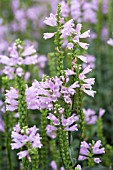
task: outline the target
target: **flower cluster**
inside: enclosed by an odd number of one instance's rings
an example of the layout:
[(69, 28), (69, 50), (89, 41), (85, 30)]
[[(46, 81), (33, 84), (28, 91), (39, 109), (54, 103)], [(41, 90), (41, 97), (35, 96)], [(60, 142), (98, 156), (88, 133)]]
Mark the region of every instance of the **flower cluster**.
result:
[[(48, 79), (44, 82), (40, 82), (36, 80), (33, 83), (31, 87), (26, 87), (26, 101), (28, 109), (34, 110), (37, 109), (42, 110), (40, 109), (45, 109), (52, 110), (53, 108), (53, 103), (54, 103), (62, 96), (63, 96), (65, 103), (70, 104), (71, 106), (72, 102), (71, 99), (71, 95), (74, 95), (75, 93), (75, 89), (80, 86), (78, 84), (76, 81), (72, 86), (68, 87), (63, 86), (63, 82), (60, 78), (56, 77), (54, 78)], [(6, 92), (6, 109), (10, 111), (12, 111), (17, 110), (18, 104), (18, 90), (14, 89), (16, 88), (11, 87), (9, 91), (8, 89)]]
[(24, 73), (24, 71), (22, 67), (23, 65), (27, 65), (36, 64), (38, 61), (38, 54), (37, 56), (36, 51), (34, 47), (35, 46), (28, 46), (24, 48), (23, 45), (19, 45), (15, 42), (12, 46), (8, 48), (9, 54), (9, 56), (0, 55), (0, 63), (5, 65), (4, 70), (3, 68), (3, 73), (9, 77), (9, 79), (13, 79), (14, 77), (14, 73), (19, 76), (22, 76)]
[(12, 148), (12, 150), (17, 149), (19, 149), (23, 147), (24, 146), (28, 147), (27, 148), (27, 150), (22, 151), (17, 154), (19, 157), (19, 159), (23, 159), (22, 158), (29, 155), (29, 145), (30, 143), (30, 147), (36, 148), (40, 148), (42, 147), (41, 140), (40, 142), (41, 138), (40, 136), (37, 132), (38, 128), (37, 130), (36, 126), (34, 126), (30, 128), (24, 127), (26, 128), (20, 129), (20, 127), (18, 123), (13, 129), (11, 136), (12, 140), (11, 146)]
[[(91, 70), (90, 65), (89, 65), (85, 68), (84, 69), (79, 75), (79, 80), (81, 84), (81, 90), (88, 95), (94, 97), (94, 94), (97, 92), (92, 90), (92, 85), (94, 85), (95, 79), (96, 78), (88, 78), (87, 79), (86, 74), (92, 71), (92, 68)], [(83, 56), (79, 56), (77, 57), (83, 61), (84, 60), (88, 61), (86, 60), (88, 59)], [(69, 74), (69, 70), (68, 69), (68, 74), (75, 75), (76, 73), (71, 70)], [(77, 68), (80, 70), (81, 70), (81, 68)]]
[[(90, 37), (90, 30), (87, 31), (83, 33), (81, 33), (82, 25), (83, 24), (77, 24), (76, 28), (74, 28), (74, 20), (72, 19), (68, 21), (62, 25), (61, 34), (61, 39), (63, 39), (63, 42), (66, 42), (68, 37), (71, 36), (69, 37), (73, 37), (73, 42), (72, 42), (68, 44), (67, 43), (67, 48), (71, 49), (72, 47), (73, 49), (74, 43), (76, 43), (81, 47), (84, 49), (88, 49), (89, 44), (81, 42), (80, 39), (82, 38), (86, 38)], [(50, 14), (50, 17), (46, 17), (46, 19), (44, 21), (45, 24), (53, 27), (57, 26), (56, 16), (54, 14)], [(44, 33), (44, 39), (52, 38), (55, 34), (56, 33)]]
[(87, 58), (87, 62), (82, 64), (83, 69), (89, 65), (90, 65), (91, 69), (94, 69), (95, 67), (95, 60), (96, 60), (95, 56), (88, 54), (86, 54), (85, 57)]
[(95, 124), (98, 118), (99, 116), (99, 118), (103, 116), (105, 112), (105, 110), (101, 108), (99, 110), (98, 116), (97, 116), (95, 111), (91, 109), (83, 109), (83, 111), (85, 115), (85, 122), (88, 124)]
[[(65, 131), (78, 131), (77, 124), (73, 124), (77, 121), (78, 121), (78, 117), (74, 114), (66, 119), (66, 117), (65, 119), (63, 114), (62, 113), (61, 118), (61, 124), (63, 127)], [(50, 114), (46, 117), (49, 119), (53, 122), (53, 125), (47, 125), (46, 130), (48, 136), (54, 139), (55, 137), (56, 139), (56, 132), (58, 128), (54, 126), (59, 126), (60, 124), (60, 120), (59, 120), (60, 118), (58, 118), (54, 115), (52, 113), (48, 113)]]
[[(68, 4), (63, 1), (61, 3), (61, 15), (66, 18), (69, 16), (69, 11), (71, 15), (74, 20), (78, 22), (89, 22), (95, 24), (97, 21), (96, 15), (96, 11), (98, 8), (98, 2), (94, 1), (88, 2), (90, 1), (85, 1), (71, 0), (71, 3), (69, 8)], [(106, 8), (106, 3), (105, 6)]]
[(89, 156), (91, 160), (92, 157), (93, 158), (95, 163), (100, 163), (101, 161), (101, 159), (96, 157), (98, 156), (96, 155), (99, 155), (105, 153), (105, 149), (104, 148), (100, 148), (102, 145), (100, 140), (98, 140), (98, 142), (97, 140), (95, 144), (93, 140), (93, 143), (91, 144), (90, 142), (89, 144), (86, 142), (85, 141), (81, 142), (80, 154), (78, 159), (81, 161), (87, 159), (88, 159)]
[[(75, 93), (75, 88), (79, 87), (78, 86), (77, 82), (72, 85), (69, 87), (67, 87), (63, 86), (63, 82), (62, 77), (60, 78), (56, 77), (54, 78), (47, 78), (46, 81), (38, 82), (36, 79), (32, 84), (32, 86), (26, 89), (26, 100), (28, 108), (29, 109), (40, 109), (38, 110), (45, 109), (52, 110), (53, 108), (53, 103), (55, 103), (61, 96), (62, 95), (64, 99), (65, 102), (71, 104), (71, 95), (74, 95)], [(64, 77), (63, 79), (65, 79)]]

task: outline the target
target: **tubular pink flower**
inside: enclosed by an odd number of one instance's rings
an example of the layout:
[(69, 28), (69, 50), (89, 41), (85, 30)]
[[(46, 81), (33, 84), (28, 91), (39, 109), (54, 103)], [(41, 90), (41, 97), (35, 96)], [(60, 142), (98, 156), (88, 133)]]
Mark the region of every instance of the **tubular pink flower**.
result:
[(105, 111), (104, 109), (100, 108), (99, 111), (99, 117), (102, 117), (104, 115)]
[(100, 158), (95, 158), (96, 155), (105, 153), (105, 152), (104, 148), (100, 148), (101, 144), (101, 141), (99, 140), (94, 144), (89, 144), (86, 142), (85, 141), (81, 142), (81, 146), (80, 151), (79, 160), (83, 160), (88, 159), (89, 155), (90, 157), (90, 151), (92, 155), (93, 153), (92, 157), (94, 157), (94, 162), (96, 163), (100, 163), (101, 162)]
[(51, 113), (50, 112), (48, 117), (47, 115), (47, 118), (53, 121), (54, 125), (60, 125), (60, 121), (55, 117), (57, 116), (55, 116)]
[(80, 60), (86, 63), (87, 63), (87, 57), (85, 56), (79, 55), (81, 56), (77, 56)]
[(102, 161), (101, 160), (100, 158), (94, 158), (94, 162), (98, 164)]
[(20, 157), (18, 158), (21, 159), (27, 156), (28, 155), (28, 151), (26, 150), (22, 151), (21, 151), (18, 153), (16, 154)]
[(51, 164), (50, 164), (53, 170), (57, 170), (57, 165), (55, 161), (52, 161)]
[(112, 47), (113, 45), (113, 39), (111, 37), (107, 42), (107, 44), (111, 45)]
[(22, 56), (29, 56), (36, 53), (36, 50), (33, 45), (31, 46), (26, 47), (23, 53), (22, 52)]
[(83, 109), (83, 111), (85, 115), (85, 122), (88, 124), (95, 124), (97, 120), (97, 116), (95, 111), (91, 109)]
[(44, 33), (44, 36), (43, 37), (45, 40), (51, 38), (56, 34), (54, 33)]
[(81, 74), (80, 72), (79, 79), (81, 79), (82, 80), (86, 78), (85, 74), (86, 74), (92, 71), (92, 68), (91, 70), (90, 65), (88, 65), (82, 72)]
[(46, 130), (47, 135), (53, 139), (57, 138), (56, 137), (56, 133), (57, 129), (56, 127), (51, 125), (47, 125)]
[(37, 132), (38, 128), (37, 130), (36, 126), (30, 127), (32, 128), (28, 128), (25, 130), (20, 130), (20, 128), (19, 124), (14, 127), (11, 135), (12, 141), (11, 145), (12, 149), (18, 149), (24, 146), (27, 146), (26, 143), (30, 143), (30, 145), (34, 148), (40, 148), (42, 147), (41, 140), (40, 142), (41, 138), (40, 136)]
[(6, 104), (6, 109), (10, 111), (12, 111), (17, 110), (18, 106), (18, 100), (17, 102), (18, 96), (18, 91), (12, 87), (11, 86), (10, 90), (6, 90), (6, 95), (5, 93), (6, 97), (6, 102), (5, 100)]
[(51, 17), (46, 17), (44, 21), (45, 24), (53, 27), (57, 26), (56, 16), (55, 15), (51, 13), (50, 16)]
[(97, 91), (83, 89), (84, 92), (88, 95), (92, 97), (94, 97), (94, 96), (96, 92)]
[(87, 31), (86, 31), (79, 36), (79, 38), (86, 38), (90, 37), (90, 30), (89, 30)]
[(79, 42), (77, 43), (81, 46), (79, 47), (83, 47), (82, 48), (87, 50), (89, 46), (89, 44), (81, 42)]

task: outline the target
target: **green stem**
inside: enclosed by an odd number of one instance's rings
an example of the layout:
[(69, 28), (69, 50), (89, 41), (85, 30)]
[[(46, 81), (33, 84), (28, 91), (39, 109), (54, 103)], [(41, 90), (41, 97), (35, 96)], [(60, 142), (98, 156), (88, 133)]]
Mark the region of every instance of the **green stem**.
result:
[(94, 158), (88, 158), (88, 167), (91, 168), (94, 166)]
[[(5, 106), (5, 112), (4, 116), (5, 130), (5, 134), (6, 146), (8, 158), (9, 168), (9, 170), (13, 170), (12, 158), (11, 147), (10, 142), (11, 144), (11, 127), (12, 129), (11, 122), (11, 113), (10, 112), (6, 110), (6, 103)], [(8, 85), (8, 81), (9, 81), (8, 77), (3, 77), (2, 81), (3, 83), (4, 88), (4, 92), (9, 89)], [(5, 100), (6, 100), (5, 96), (4, 99)]]
[(51, 77), (55, 77), (56, 76), (56, 72), (55, 61), (55, 57), (54, 59), (55, 54), (53, 53), (49, 53), (48, 55), (49, 61), (49, 65), (50, 75)]
[(29, 162), (27, 158), (26, 157), (22, 159), (22, 170), (29, 170)]
[[(30, 157), (31, 155), (32, 166), (32, 170), (39, 170), (39, 160), (38, 149), (34, 148), (32, 148), (31, 150)], [(45, 169), (44, 168), (44, 170), (45, 170)]]
[(50, 148), (52, 156), (52, 159), (56, 161), (55, 162), (57, 163), (57, 166), (59, 166), (59, 150), (58, 152), (57, 147), (56, 140), (52, 139), (50, 142)]
[(2, 132), (0, 132), (0, 170), (2, 170), (2, 165), (3, 161), (2, 157), (3, 159), (2, 152), (3, 152), (2, 149), (2, 141), (3, 143), (2, 138)]
[(113, 0), (109, 0), (108, 3), (108, 27), (109, 33), (109, 37), (112, 37), (113, 25)]
[(17, 83), (19, 92), (18, 95), (18, 105), (19, 119), (20, 127), (22, 128), (26, 126), (27, 124), (27, 109), (25, 95), (25, 82), (23, 77), (17, 77)]
[(103, 146), (104, 144), (105, 146), (105, 138), (103, 134), (103, 127), (102, 118), (98, 118), (97, 123), (97, 135), (100, 140), (101, 140)]
[(60, 35), (61, 37), (61, 30), (62, 26), (60, 22), (61, 16), (61, 6), (62, 5), (58, 4), (57, 15), (56, 14), (57, 22), (57, 31), (55, 35), (55, 40), (56, 50), (57, 52), (56, 53), (57, 59), (56, 57), (57, 61), (57, 74), (60, 78), (61, 75), (64, 75), (64, 71), (63, 58), (64, 58), (62, 48), (62, 43)]
[(58, 130), (58, 135), (59, 145), (60, 153), (64, 167), (65, 167), (65, 170), (73, 170), (72, 165), (72, 164), (69, 153), (69, 147), (67, 139), (67, 137), (66, 133), (67, 133), (63, 128), (60, 124), (60, 126)]
[(41, 134), (42, 140), (41, 140), (43, 147), (42, 145), (41, 152), (41, 161), (43, 169), (46, 170), (47, 168), (47, 164), (48, 160), (47, 162), (48, 158), (48, 140), (46, 132), (47, 122), (47, 110), (43, 110), (42, 112), (41, 110)]
[(102, 7), (103, 3), (102, 0), (100, 0), (98, 1), (98, 5), (97, 18), (96, 30), (97, 34), (97, 42), (99, 45), (101, 40), (101, 36), (102, 24), (103, 20)]
[(84, 116), (82, 104), (82, 98), (83, 100), (82, 92), (80, 88), (78, 88), (76, 92), (76, 114), (78, 115), (79, 119), (78, 125), (79, 131), (79, 140), (80, 138), (79, 143), (78, 151), (77, 158), (77, 162), (78, 160), (80, 149), (81, 141), (83, 140), (85, 133), (85, 127)]
[[(25, 95), (25, 85), (24, 78), (23, 76), (21, 77), (17, 77), (17, 84), (19, 92), (18, 93), (18, 107), (19, 119), (20, 127), (21, 129), (26, 126), (27, 126), (27, 121), (28, 123), (27, 116), (27, 109)], [(23, 158), (22, 161), (22, 170), (28, 170), (29, 164), (29, 162), (27, 158)]]

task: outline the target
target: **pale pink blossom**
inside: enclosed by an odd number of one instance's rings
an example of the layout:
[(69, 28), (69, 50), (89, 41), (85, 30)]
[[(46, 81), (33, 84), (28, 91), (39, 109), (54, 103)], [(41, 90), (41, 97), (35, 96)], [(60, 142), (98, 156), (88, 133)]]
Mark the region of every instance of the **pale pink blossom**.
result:
[(18, 153), (16, 154), (20, 157), (18, 158), (21, 159), (27, 156), (28, 155), (28, 151), (26, 150), (22, 151), (21, 151)]
[(51, 17), (46, 17), (44, 21), (45, 24), (50, 26), (55, 27), (57, 25), (56, 16), (55, 15), (51, 13), (50, 16)]
[(80, 56), (77, 56), (80, 60), (86, 63), (87, 63), (87, 57), (82, 55), (78, 55)]
[(107, 42), (107, 44), (111, 45), (112, 47), (113, 45), (113, 39), (111, 37)]
[(44, 36), (43, 37), (45, 40), (51, 38), (56, 34), (54, 33), (44, 33)]

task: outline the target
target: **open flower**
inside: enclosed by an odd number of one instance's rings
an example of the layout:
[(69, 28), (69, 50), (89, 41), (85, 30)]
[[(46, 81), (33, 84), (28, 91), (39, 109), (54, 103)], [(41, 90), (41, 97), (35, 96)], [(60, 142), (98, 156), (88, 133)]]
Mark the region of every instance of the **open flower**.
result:
[(82, 24), (77, 24), (75, 31), (77, 35), (73, 38), (73, 42), (77, 43), (83, 48), (87, 50), (89, 45), (89, 44), (81, 42), (80, 41), (81, 38), (86, 38), (90, 37), (90, 30), (86, 31), (85, 32), (81, 34)]
[[(38, 128), (37, 130), (36, 126), (34, 126), (30, 128), (24, 127), (26, 128), (20, 129), (20, 127), (18, 123), (13, 129), (11, 136), (12, 140), (11, 146), (12, 150), (22, 148), (20, 147), (26, 146), (28, 149), (28, 143), (34, 148), (40, 148), (42, 147), (41, 140), (40, 142), (41, 138), (40, 136), (37, 132)], [(19, 159), (23, 159), (22, 158), (27, 156), (29, 154), (28, 150), (23, 150), (25, 151), (22, 151), (17, 154), (19, 157)]]
[[(69, 131), (78, 131), (77, 124), (74, 123), (77, 121), (78, 121), (78, 116), (75, 115), (77, 114), (74, 114), (68, 118), (67, 119), (65, 118), (64, 117), (63, 113), (61, 117), (62, 123), (63, 128), (64, 126), (64, 130)], [(53, 125), (49, 125), (46, 127), (47, 135), (51, 137), (52, 138), (56, 138), (56, 132), (58, 128), (59, 124), (60, 126), (60, 121), (56, 116), (51, 113), (48, 113), (50, 114), (46, 117), (51, 120), (54, 125), (53, 127)]]
[(44, 21), (45, 24), (50, 26), (55, 27), (57, 25), (56, 16), (54, 14), (50, 13), (50, 17), (46, 17)]
[[(80, 153), (79, 158), (78, 159), (82, 161), (83, 160), (88, 159), (88, 158), (90, 154), (90, 159), (93, 158), (94, 158), (94, 162), (96, 163), (100, 163), (101, 161), (101, 159), (96, 157), (97, 155), (104, 154), (105, 153), (105, 149), (104, 148), (100, 148), (102, 145), (100, 140), (99, 140), (94, 143), (93, 141), (93, 144), (89, 143), (89, 144), (86, 142), (85, 141), (81, 142)], [(91, 156), (92, 154), (92, 158)]]
[(6, 90), (6, 95), (5, 93), (6, 97), (6, 102), (5, 100), (6, 104), (6, 110), (12, 111), (17, 110), (18, 106), (18, 100), (17, 102), (18, 96), (18, 92), (15, 88), (11, 87), (10, 86), (10, 90)]

